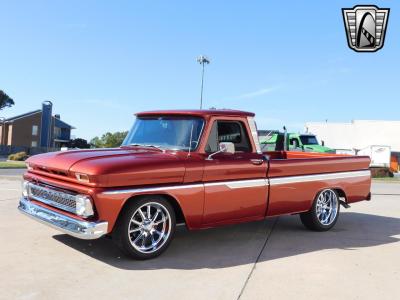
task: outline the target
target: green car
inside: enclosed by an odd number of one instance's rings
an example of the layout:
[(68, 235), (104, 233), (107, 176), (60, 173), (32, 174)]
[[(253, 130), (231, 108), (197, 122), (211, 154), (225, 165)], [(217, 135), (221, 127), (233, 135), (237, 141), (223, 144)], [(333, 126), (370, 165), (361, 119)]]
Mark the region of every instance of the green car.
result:
[[(319, 144), (317, 139), (315, 135), (309, 134), (287, 133), (286, 142), (287, 143), (286, 148), (292, 151), (318, 152), (321, 153), (335, 153), (335, 150), (324, 146)], [(259, 140), (263, 147), (263, 151), (277, 151), (284, 150), (284, 137), (285, 133), (275, 131), (259, 130)]]

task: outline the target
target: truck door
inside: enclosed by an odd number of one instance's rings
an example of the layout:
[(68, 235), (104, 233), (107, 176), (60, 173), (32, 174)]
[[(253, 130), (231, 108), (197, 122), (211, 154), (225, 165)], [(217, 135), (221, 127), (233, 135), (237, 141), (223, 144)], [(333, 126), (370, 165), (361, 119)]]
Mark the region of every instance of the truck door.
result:
[(217, 154), (210, 160), (205, 159), (203, 179), (205, 186), (205, 200), (204, 207), (203, 224), (211, 224), (221, 222), (227, 222), (240, 219), (251, 219), (264, 218), (266, 209), (268, 189), (266, 183), (267, 164), (263, 159), (263, 155), (256, 152), (248, 134), (249, 128), (247, 123), (235, 120), (224, 119), (222, 120), (214, 120), (205, 149), (206, 155), (216, 152), (219, 148), (219, 142), (232, 142), (235, 146), (235, 154), (222, 153)]

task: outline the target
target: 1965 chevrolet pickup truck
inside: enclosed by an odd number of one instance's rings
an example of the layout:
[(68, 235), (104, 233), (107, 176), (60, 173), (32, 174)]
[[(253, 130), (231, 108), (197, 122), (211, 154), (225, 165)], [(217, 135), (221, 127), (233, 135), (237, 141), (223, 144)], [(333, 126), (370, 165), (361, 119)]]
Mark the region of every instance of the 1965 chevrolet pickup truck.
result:
[(138, 113), (134, 124), (120, 148), (112, 149), (80, 150), (49, 153), (33, 156), (27, 160), (28, 170), (24, 175), (23, 194), (19, 204), (19, 210), (34, 219), (80, 239), (95, 239), (109, 234), (125, 253), (137, 259), (145, 259), (157, 256), (167, 248), (173, 238), (176, 224), (184, 222), (189, 230), (257, 220), (272, 216), (287, 214), (299, 214), (302, 222), (309, 230), (326, 231), (333, 227), (338, 219), (340, 204), (347, 207), (349, 203), (370, 199), (370, 183), (369, 158), (319, 153), (279, 151), (263, 153), (260, 147), (253, 113), (229, 110), (187, 110), (183, 111), (157, 111)]

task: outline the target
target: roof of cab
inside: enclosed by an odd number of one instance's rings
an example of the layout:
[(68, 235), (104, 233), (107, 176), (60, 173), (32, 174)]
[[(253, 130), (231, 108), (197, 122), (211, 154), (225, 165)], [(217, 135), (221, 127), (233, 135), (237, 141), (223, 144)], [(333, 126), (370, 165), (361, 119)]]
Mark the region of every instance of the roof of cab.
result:
[(225, 109), (217, 110), (212, 109), (208, 110), (161, 110), (141, 112), (137, 113), (136, 116), (145, 116), (168, 115), (191, 116), (200, 116), (200, 117), (221, 115), (226, 116), (240, 116), (245, 117), (249, 116), (253, 117), (256, 115), (253, 113), (244, 111), (236, 110)]

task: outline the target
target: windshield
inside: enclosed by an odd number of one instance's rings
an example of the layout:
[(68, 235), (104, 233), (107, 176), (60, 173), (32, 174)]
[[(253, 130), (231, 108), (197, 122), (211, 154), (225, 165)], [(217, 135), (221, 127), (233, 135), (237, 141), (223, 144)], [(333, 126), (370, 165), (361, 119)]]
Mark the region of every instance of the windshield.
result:
[(141, 146), (153, 146), (159, 148), (165, 149), (191, 151), (197, 148), (204, 123), (203, 118), (189, 117), (188, 118), (182, 117), (159, 116), (157, 117), (138, 117), (129, 133), (122, 144), (122, 146), (136, 145)]
[(303, 145), (318, 145), (318, 142), (315, 136), (300, 136), (300, 139)]

